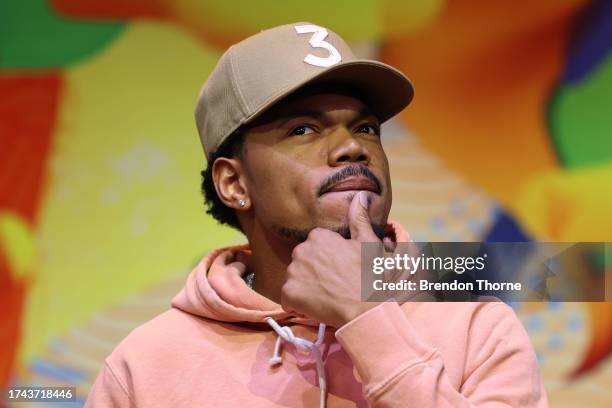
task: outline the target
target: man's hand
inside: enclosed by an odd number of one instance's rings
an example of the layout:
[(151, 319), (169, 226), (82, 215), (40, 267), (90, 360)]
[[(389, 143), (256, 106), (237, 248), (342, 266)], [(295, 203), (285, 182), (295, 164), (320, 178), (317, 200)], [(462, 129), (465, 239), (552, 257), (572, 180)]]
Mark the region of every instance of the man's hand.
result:
[(321, 228), (317, 228), (311, 231), (307, 240), (294, 248), (291, 264), (287, 267), (287, 279), (281, 291), (281, 302), (284, 309), (290, 312), (296, 312), (338, 328), (378, 304), (374, 303), (361, 302), (361, 242), (381, 242), (372, 229), (369, 218), (367, 193), (360, 191), (352, 200), (348, 215), (351, 239), (347, 240), (337, 233)]

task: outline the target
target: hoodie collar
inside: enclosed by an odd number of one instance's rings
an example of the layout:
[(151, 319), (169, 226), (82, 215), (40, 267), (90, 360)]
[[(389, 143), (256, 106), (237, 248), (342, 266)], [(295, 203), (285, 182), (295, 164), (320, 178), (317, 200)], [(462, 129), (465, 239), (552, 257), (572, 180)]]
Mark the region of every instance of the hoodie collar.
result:
[[(191, 314), (223, 322), (264, 322), (266, 318), (271, 318), (279, 322), (286, 322), (297, 323), (312, 326), (317, 326), (319, 322), (296, 315), (285, 312), (279, 304), (261, 295), (249, 287), (243, 279), (249, 268), (251, 256), (251, 251), (248, 244), (217, 249), (201, 260), (189, 275), (185, 287), (172, 299), (172, 306)], [(408, 235), (400, 224), (389, 220), (386, 230), (386, 240), (398, 242), (410, 240)]]

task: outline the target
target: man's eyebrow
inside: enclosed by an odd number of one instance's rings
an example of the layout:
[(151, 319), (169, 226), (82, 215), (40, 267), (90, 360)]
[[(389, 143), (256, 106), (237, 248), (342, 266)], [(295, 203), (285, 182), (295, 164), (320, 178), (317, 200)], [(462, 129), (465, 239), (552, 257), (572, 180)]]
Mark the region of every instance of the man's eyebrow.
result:
[[(326, 120), (327, 112), (323, 111), (313, 110), (303, 109), (305, 110), (294, 111), (285, 115), (281, 115), (279, 125), (280, 126), (293, 119), (303, 117), (310, 117), (321, 121)], [(367, 107), (362, 107), (357, 113), (350, 123), (354, 123), (366, 117), (372, 116), (375, 117), (377, 116)]]

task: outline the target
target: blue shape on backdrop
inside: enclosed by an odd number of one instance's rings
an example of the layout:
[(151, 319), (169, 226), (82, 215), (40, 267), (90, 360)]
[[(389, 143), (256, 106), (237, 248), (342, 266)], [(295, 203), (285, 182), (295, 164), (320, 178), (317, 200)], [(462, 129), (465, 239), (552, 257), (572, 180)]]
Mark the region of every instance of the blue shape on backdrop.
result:
[(583, 12), (577, 16), (568, 52), (565, 70), (562, 76), (562, 83), (576, 83), (581, 81), (603, 61), (612, 49), (612, 1), (606, 0), (598, 0), (593, 2), (585, 8)]
[(521, 228), (515, 220), (508, 214), (501, 209), (497, 209), (495, 216), (495, 220), (492, 224), (491, 228), (484, 238), (484, 242), (527, 242), (532, 240)]

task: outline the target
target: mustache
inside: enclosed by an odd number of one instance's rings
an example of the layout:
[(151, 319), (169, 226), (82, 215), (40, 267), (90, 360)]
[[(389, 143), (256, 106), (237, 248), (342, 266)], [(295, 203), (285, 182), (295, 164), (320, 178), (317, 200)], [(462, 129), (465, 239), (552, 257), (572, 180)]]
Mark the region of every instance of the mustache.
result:
[(319, 196), (324, 194), (332, 188), (336, 184), (342, 181), (347, 178), (354, 176), (362, 176), (366, 177), (375, 184), (378, 194), (382, 190), (380, 181), (378, 179), (366, 166), (362, 165), (353, 165), (351, 166), (347, 166), (343, 168), (339, 171), (324, 180), (320, 187), (318, 192)]

